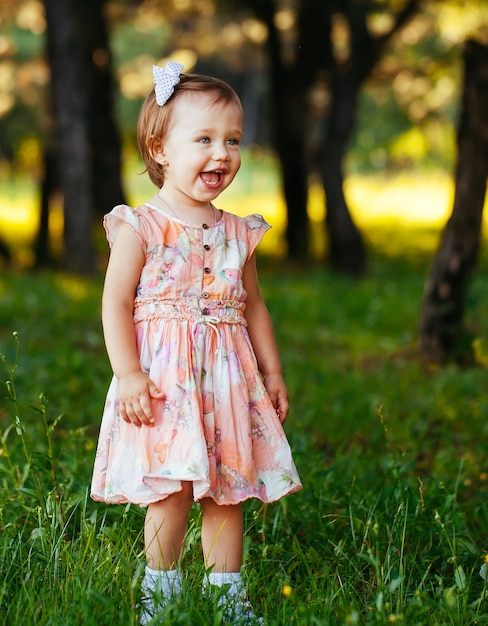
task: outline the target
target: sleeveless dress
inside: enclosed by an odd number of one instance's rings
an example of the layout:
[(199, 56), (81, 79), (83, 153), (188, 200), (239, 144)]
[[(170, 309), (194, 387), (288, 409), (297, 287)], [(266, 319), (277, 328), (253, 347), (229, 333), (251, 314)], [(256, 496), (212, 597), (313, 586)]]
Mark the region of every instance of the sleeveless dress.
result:
[(269, 503), (300, 489), (300, 481), (284, 431), (263, 384), (248, 334), (244, 315), (246, 296), (242, 281), (242, 269), (269, 226), (260, 215), (242, 218), (223, 211), (220, 221), (212, 225), (188, 225), (150, 203), (134, 209), (124, 205), (116, 206), (103, 220), (108, 240), (112, 246), (120, 224), (127, 223), (138, 236), (147, 257), (133, 303), (136, 342), (142, 368), (166, 396), (162, 399), (151, 399), (155, 425), (137, 427), (122, 420), (118, 412), (117, 379), (113, 378), (107, 394), (95, 460), (91, 494), (93, 499), (109, 503), (133, 503), (146, 506), (182, 489), (181, 481), (192, 481), (194, 501), (209, 497), (219, 504), (235, 504), (252, 497)]

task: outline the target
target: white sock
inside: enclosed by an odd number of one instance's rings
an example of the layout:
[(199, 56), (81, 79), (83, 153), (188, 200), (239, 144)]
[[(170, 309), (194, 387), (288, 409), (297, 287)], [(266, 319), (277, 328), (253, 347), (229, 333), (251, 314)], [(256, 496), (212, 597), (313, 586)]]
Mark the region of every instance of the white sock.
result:
[(204, 577), (204, 588), (208, 588), (208, 585), (212, 585), (217, 587), (221, 587), (225, 585), (230, 585), (228, 590), (226, 591), (226, 595), (233, 596), (237, 595), (241, 596), (245, 596), (245, 590), (241, 575), (239, 572), (212, 572)]
[(165, 607), (180, 594), (182, 586), (182, 578), (180, 570), (154, 570), (146, 566), (144, 577), (141, 584), (141, 606), (140, 625), (147, 626), (157, 612)]
[(182, 576), (180, 570), (156, 570), (152, 569), (148, 566), (146, 566), (144, 580), (143, 578), (142, 587), (144, 591), (160, 592), (164, 598), (168, 598), (173, 595), (177, 595), (180, 593), (182, 585)]
[(224, 619), (225, 623), (239, 623), (243, 622), (263, 625), (265, 620), (255, 614), (252, 604), (247, 599), (245, 585), (239, 572), (211, 572), (209, 575), (205, 574), (203, 584), (203, 591), (208, 593), (210, 585), (221, 589), (225, 585), (230, 585), (217, 600), (217, 606), (224, 609)]

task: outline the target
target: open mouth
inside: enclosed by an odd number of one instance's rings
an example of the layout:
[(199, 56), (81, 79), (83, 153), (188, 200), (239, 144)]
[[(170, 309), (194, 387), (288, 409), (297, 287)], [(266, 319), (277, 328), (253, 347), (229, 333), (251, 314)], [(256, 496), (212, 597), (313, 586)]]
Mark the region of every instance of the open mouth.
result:
[(213, 170), (211, 171), (202, 172), (200, 176), (205, 185), (209, 187), (216, 187), (220, 185), (222, 181), (223, 177), (225, 173), (224, 170)]

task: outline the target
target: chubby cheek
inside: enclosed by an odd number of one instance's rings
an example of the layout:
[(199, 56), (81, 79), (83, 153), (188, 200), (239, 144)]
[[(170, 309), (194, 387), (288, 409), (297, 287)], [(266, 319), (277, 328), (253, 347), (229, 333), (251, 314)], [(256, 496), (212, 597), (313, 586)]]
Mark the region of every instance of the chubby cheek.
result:
[(222, 188), (224, 189), (228, 188), (235, 178), (236, 175), (238, 171), (236, 168), (236, 170), (228, 174), (223, 183)]
[(232, 179), (234, 178), (240, 169), (241, 165), (241, 156), (239, 152), (239, 154), (234, 161), (233, 159), (232, 166)]

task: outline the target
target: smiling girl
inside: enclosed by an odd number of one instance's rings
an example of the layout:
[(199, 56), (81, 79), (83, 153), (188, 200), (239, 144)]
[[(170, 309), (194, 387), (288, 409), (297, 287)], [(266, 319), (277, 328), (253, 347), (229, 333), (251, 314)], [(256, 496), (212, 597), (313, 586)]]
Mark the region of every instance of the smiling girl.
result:
[(169, 61), (166, 68), (154, 67), (155, 88), (142, 105), (138, 123), (138, 144), (150, 178), (159, 190), (150, 200), (138, 207), (117, 206), (103, 220), (111, 250), (103, 292), (102, 313), (105, 341), (114, 376), (108, 392), (99, 439), (92, 485), (92, 498), (109, 503), (134, 503), (147, 507), (145, 527), (146, 572), (142, 585), (141, 624), (146, 624), (178, 596), (182, 585), (180, 565), (190, 508), (196, 501), (202, 508), (202, 545), (206, 571), (204, 589), (222, 588), (217, 601), (229, 622), (261, 623), (246, 597), (240, 573), (243, 553), (242, 501), (253, 497), (268, 503), (300, 489), (301, 485), (282, 426), (288, 414), (288, 397), (270, 316), (260, 294), (254, 250), (269, 226), (259, 214), (241, 218), (216, 208), (213, 202), (232, 182), (239, 169), (243, 114), (239, 98), (229, 85), (215, 78), (199, 75), (180, 75), (181, 65)]

